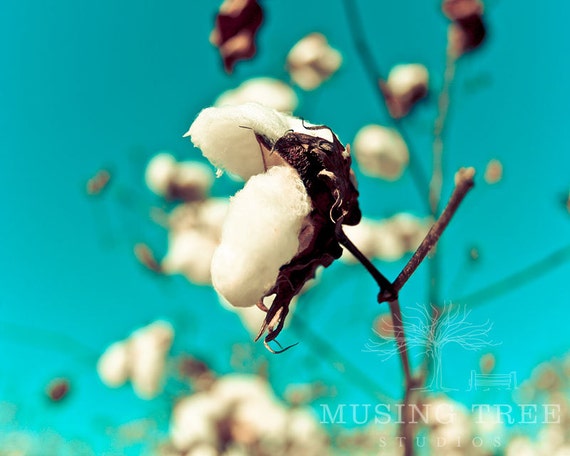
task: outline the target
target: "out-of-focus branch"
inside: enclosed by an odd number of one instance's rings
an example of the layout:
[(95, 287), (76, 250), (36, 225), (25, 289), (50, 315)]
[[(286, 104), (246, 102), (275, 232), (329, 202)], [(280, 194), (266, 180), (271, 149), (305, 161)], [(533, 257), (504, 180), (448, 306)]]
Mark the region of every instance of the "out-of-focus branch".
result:
[(299, 313), (295, 313), (290, 324), (292, 328), (297, 330), (302, 336), (302, 340), (309, 343), (315, 349), (314, 352), (318, 353), (332, 361), (339, 361), (347, 369), (355, 383), (363, 391), (369, 394), (376, 400), (380, 400), (384, 403), (391, 403), (395, 402), (385, 392), (381, 391), (376, 381), (365, 373), (355, 364), (343, 355), (329, 342), (311, 329), (305, 321), (300, 317)]
[(376, 94), (378, 100), (402, 138), (407, 145), (410, 161), (408, 166), (412, 179), (420, 197), (423, 202), (429, 189), (429, 182), (427, 177), (418, 160), (408, 136), (402, 124), (401, 119), (394, 119), (389, 113), (386, 103), (385, 97), (379, 82), (385, 80), (379, 67), (376, 62), (366, 39), (363, 33), (364, 29), (360, 16), (358, 13), (354, 0), (342, 0), (348, 20), (348, 28), (359, 57), (362, 63), (365, 68), (366, 74), (372, 85)]
[(486, 287), (459, 298), (451, 300), (453, 305), (473, 306), (481, 304), (486, 301), (497, 298), (541, 277), (570, 260), (570, 245), (568, 245), (552, 253), (535, 263), (500, 280)]

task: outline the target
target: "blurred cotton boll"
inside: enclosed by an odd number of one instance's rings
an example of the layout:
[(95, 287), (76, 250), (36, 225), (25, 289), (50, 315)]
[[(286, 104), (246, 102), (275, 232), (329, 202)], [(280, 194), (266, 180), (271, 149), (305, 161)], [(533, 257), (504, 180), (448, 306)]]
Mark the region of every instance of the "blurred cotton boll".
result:
[(164, 273), (171, 274), (183, 274), (190, 282), (198, 284), (211, 284), (211, 278), (210, 269), (214, 252), (218, 246), (218, 243), (210, 237), (201, 233), (197, 230), (186, 230), (188, 231), (174, 232), (169, 235), (169, 245), (168, 252), (161, 262), (161, 269)]
[(279, 80), (265, 77), (248, 79), (236, 88), (225, 92), (217, 98), (214, 106), (218, 107), (225, 106), (235, 106), (251, 102), (258, 103), (278, 111), (290, 113), (294, 111), (297, 107), (298, 101), (297, 96), (290, 86)]
[(387, 82), (381, 86), (391, 115), (395, 118), (401, 118), (408, 114), (414, 104), (425, 96), (428, 90), (429, 76), (426, 67), (420, 64), (401, 64), (393, 67), (388, 76)]
[(325, 36), (319, 33), (311, 33), (303, 38), (294, 45), (287, 56), (287, 68), (293, 81), (300, 87), (305, 90), (312, 90), (316, 88), (333, 75), (338, 69), (342, 62), (342, 56), (338, 51), (329, 46), (328, 42)]
[[(355, 245), (369, 258), (377, 258), (386, 261), (395, 261), (403, 257), (406, 253), (415, 251), (427, 234), (431, 225), (428, 221), (407, 213), (399, 213), (389, 218), (376, 221), (364, 218), (359, 225), (345, 227), (345, 232)], [(344, 250), (342, 260), (347, 263), (355, 263), (356, 260), (348, 251)]]
[(289, 262), (297, 252), (299, 245), (299, 235), (303, 221), (311, 209), (311, 204), (305, 189), (296, 171), (287, 167), (274, 167), (266, 173), (251, 178), (242, 190), (232, 198), (228, 214), (223, 228), (221, 244), (215, 253), (212, 263), (212, 278), (215, 289), (234, 306), (245, 307), (255, 305), (274, 284), (281, 266)]
[(286, 116), (276, 111), (254, 103), (248, 103), (243, 105), (203, 109), (184, 136), (190, 136), (194, 145), (202, 150), (203, 155), (215, 166), (236, 175), (245, 180), (256, 174), (264, 173), (267, 166), (256, 135), (260, 135), (273, 142), (280, 138), (290, 128)]
[(161, 391), (161, 383), (166, 364), (166, 357), (171, 347), (174, 335), (172, 326), (168, 323), (164, 321), (157, 321), (149, 325), (136, 331), (131, 335), (129, 343), (129, 349), (132, 357), (130, 362), (131, 376), (131, 380), (134, 390), (141, 398), (150, 399), (156, 396)]
[(361, 128), (354, 139), (354, 147), (355, 157), (361, 170), (368, 175), (382, 178), (390, 181), (397, 180), (402, 174), (409, 161), (409, 152), (406, 144), (398, 133), (394, 130), (377, 125), (372, 124)]
[(110, 345), (99, 359), (97, 365), (97, 372), (102, 381), (109, 387), (118, 387), (122, 385), (128, 380), (129, 372), (129, 356), (128, 347), (126, 342), (117, 342)]
[(171, 154), (163, 152), (156, 155), (149, 162), (146, 169), (145, 178), (146, 183), (150, 190), (156, 194), (170, 200), (177, 199), (187, 201), (192, 201), (203, 200), (208, 194), (212, 186), (214, 177), (210, 168), (202, 163), (194, 162), (178, 162)]
[(166, 357), (172, 344), (174, 333), (172, 326), (168, 322), (159, 320), (145, 327), (136, 330), (125, 340), (110, 345), (100, 358), (97, 365), (98, 374), (104, 383), (112, 387), (118, 387), (130, 379), (137, 396), (146, 399), (150, 399), (156, 396), (161, 390), (161, 384), (166, 364)]

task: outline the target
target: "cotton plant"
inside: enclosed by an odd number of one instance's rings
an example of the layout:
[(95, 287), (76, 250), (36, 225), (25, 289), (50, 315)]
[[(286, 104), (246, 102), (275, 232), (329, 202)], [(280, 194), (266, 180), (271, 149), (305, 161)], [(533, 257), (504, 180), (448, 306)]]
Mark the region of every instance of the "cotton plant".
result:
[(174, 331), (169, 322), (158, 320), (133, 332), (128, 338), (111, 344), (100, 357), (97, 364), (97, 372), (103, 383), (110, 387), (116, 388), (121, 386), (130, 380), (136, 394), (143, 399), (151, 399), (155, 397), (161, 392), (163, 379), (165, 374), (166, 360), (174, 338)]
[[(257, 104), (246, 104), (238, 106), (214, 107), (204, 109), (197, 117), (186, 134), (213, 165), (246, 181), (245, 186), (231, 200), (221, 236), (221, 241), (213, 256), (211, 271), (213, 286), (234, 307), (257, 306), (267, 313), (258, 336), (267, 332), (265, 340), (266, 345), (275, 339), (283, 327), (291, 301), (314, 275), (319, 266), (328, 266), (343, 253), (340, 243), (348, 243), (341, 226), (358, 224), (361, 217), (354, 175), (351, 169), (350, 149), (342, 145), (335, 134), (327, 127), (308, 124), (301, 120)], [(264, 305), (264, 299), (272, 295), (271, 306)]]

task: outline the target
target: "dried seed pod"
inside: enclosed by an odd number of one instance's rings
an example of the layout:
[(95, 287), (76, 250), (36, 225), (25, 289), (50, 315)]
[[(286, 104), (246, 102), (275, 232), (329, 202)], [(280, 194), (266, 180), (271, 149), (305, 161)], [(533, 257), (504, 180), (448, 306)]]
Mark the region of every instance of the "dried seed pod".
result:
[(221, 6), (215, 20), (215, 27), (210, 37), (211, 43), (218, 47), (223, 60), (224, 68), (227, 73), (232, 73), (236, 61), (252, 58), (256, 53), (255, 35), (263, 20), (263, 10), (256, 0), (225, 0)]

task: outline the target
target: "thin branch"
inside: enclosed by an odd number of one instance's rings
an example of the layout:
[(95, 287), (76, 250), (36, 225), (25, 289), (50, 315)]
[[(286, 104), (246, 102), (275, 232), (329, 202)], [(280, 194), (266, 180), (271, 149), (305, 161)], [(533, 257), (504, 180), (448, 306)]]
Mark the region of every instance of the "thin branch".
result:
[(502, 279), (488, 286), (467, 295), (451, 301), (455, 305), (473, 306), (497, 298), (533, 281), (545, 275), (554, 269), (562, 265), (570, 260), (570, 245), (567, 245), (533, 264)]
[(429, 199), (432, 215), (437, 218), (441, 201), (441, 194), (443, 179), (443, 136), (449, 109), (450, 89), (454, 78), (455, 70), (455, 56), (448, 51), (447, 55), (443, 86), (438, 99), (438, 116), (435, 121), (434, 126), (433, 159), (433, 171), (430, 187)]
[(412, 377), (411, 367), (408, 354), (407, 343), (404, 331), (402, 315), (398, 299), (389, 302), (390, 309), (394, 328), (394, 332), (401, 360), (406, 382), (406, 389), (408, 389), (413, 382)]
[(392, 284), (349, 239), (344, 232), (341, 224), (337, 224), (335, 232), (338, 242), (348, 250), (367, 270), (377, 283), (381, 290), (391, 290)]
[(438, 241), (460, 205), (464, 198), (474, 185), (473, 178), (476, 171), (472, 168), (462, 168), (456, 173), (455, 180), (455, 187), (453, 192), (444, 211), (432, 227), (414, 254), (392, 285), (392, 290), (387, 289), (379, 294), (378, 299), (379, 303), (395, 300), (398, 293)]

